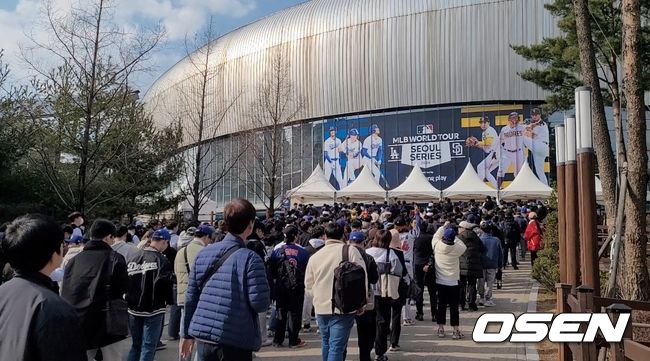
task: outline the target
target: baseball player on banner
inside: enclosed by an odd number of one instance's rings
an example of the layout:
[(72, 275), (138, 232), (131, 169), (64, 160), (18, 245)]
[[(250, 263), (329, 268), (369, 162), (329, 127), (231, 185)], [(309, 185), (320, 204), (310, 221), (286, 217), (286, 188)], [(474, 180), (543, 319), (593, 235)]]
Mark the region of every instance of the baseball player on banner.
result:
[(499, 188), (501, 185), (505, 174), (510, 166), (513, 166), (513, 171), (515, 178), (524, 162), (524, 142), (523, 144), (524, 133), (526, 130), (526, 126), (519, 124), (520, 120), (518, 112), (513, 112), (509, 114), (508, 120), (508, 124), (502, 128), (499, 138), (500, 150), (500, 159), (498, 175)]
[(338, 149), (342, 142), (336, 136), (337, 127), (331, 126), (329, 129), (329, 137), (324, 141), (323, 148), (324, 157), (323, 166), (325, 178), (329, 181), (332, 175), (334, 175), (337, 185), (338, 190), (342, 189), (345, 185), (343, 182), (342, 174), (339, 161), (339, 151)]
[(480, 141), (474, 137), (467, 138), (465, 146), (481, 148), (486, 155), (484, 159), (477, 166), (477, 172), (481, 180), (487, 179), (492, 184), (494, 188), (498, 187), (497, 180), (492, 173), (495, 170), (499, 167), (499, 146), (498, 139), (499, 137), (497, 132), (490, 124), (490, 120), (488, 116), (482, 116), (479, 122), (482, 132), (482, 138)]
[(524, 144), (532, 154), (535, 172), (537, 176), (544, 184), (548, 185), (548, 181), (544, 169), (546, 159), (549, 154), (549, 130), (547, 124), (542, 119), (541, 109), (537, 108), (533, 108), (531, 112), (532, 121), (526, 126), (526, 130), (524, 134)]
[(380, 135), (380, 128), (374, 123), (370, 128), (370, 135), (364, 140), (361, 152), (363, 159), (363, 165), (368, 167), (376, 180), (379, 183), (381, 176), (381, 170), (380, 170), (383, 157), (383, 141)]
[(347, 158), (347, 164), (343, 176), (343, 188), (353, 182), (356, 178), (355, 171), (362, 167), (361, 151), (362, 145), (359, 139), (359, 131), (355, 128), (353, 128), (348, 131), (348, 137), (343, 141), (339, 147), (339, 151), (345, 154)]

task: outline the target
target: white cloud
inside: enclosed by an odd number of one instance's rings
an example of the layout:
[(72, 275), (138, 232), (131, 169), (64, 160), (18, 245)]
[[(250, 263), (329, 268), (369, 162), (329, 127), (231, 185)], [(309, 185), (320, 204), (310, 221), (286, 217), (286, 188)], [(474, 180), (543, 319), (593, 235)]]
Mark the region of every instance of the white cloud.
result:
[[(144, 26), (161, 23), (167, 31), (167, 39), (172, 47), (176, 44), (178, 58), (183, 57), (184, 47), (177, 45), (185, 38), (186, 34), (190, 35), (200, 30), (206, 23), (210, 16), (236, 18), (243, 17), (256, 9), (257, 0), (113, 0), (112, 5), (114, 16), (114, 22), (120, 27), (127, 30), (135, 29), (139, 26)], [(6, 62), (11, 63), (15, 80), (25, 79), (28, 75), (20, 61), (19, 54), (20, 44), (29, 45), (30, 41), (26, 34), (31, 34), (42, 42), (52, 35), (45, 29), (36, 25), (42, 22), (42, 11), (44, 0), (18, 0), (14, 9), (8, 10), (0, 9), (0, 48), (5, 49)], [(54, 4), (62, 13), (69, 12), (73, 5), (83, 6), (88, 4), (92, 4), (92, 0), (55, 0)], [(166, 59), (158, 65), (169, 63), (170, 59)], [(164, 52), (168, 57), (170, 53), (168, 48)]]

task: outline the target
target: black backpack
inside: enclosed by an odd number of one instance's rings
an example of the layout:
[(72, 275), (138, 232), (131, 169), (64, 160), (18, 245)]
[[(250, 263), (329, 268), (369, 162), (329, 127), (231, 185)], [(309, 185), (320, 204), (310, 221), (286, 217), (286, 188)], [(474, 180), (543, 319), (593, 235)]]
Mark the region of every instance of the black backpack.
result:
[(358, 310), (367, 304), (366, 274), (363, 268), (355, 263), (349, 261), (349, 245), (344, 245), (342, 251), (343, 260), (334, 271), (334, 278), (332, 296), (332, 313), (337, 308), (344, 314), (350, 313)]
[(295, 291), (299, 289), (303, 286), (302, 279), (304, 279), (304, 275), (301, 279), (301, 272), (298, 267), (296, 259), (291, 259), (287, 257), (285, 252), (285, 248), (283, 247), (281, 252), (282, 258), (278, 266), (278, 281), (276, 285), (283, 290), (288, 292)]

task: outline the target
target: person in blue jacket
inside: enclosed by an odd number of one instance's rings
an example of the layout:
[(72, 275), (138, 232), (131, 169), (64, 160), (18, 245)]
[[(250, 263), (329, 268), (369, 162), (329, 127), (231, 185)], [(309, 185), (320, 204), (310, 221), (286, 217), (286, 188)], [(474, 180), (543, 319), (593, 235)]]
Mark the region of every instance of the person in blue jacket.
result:
[[(244, 241), (252, 232), (256, 214), (254, 206), (245, 199), (234, 199), (224, 207), (224, 221), (228, 231), (223, 240), (205, 247), (196, 256), (194, 266), (190, 272), (185, 304), (184, 335), (180, 348), (181, 358), (190, 357), (195, 339), (198, 360), (241, 361), (252, 361), (252, 352), (260, 349), (262, 341), (259, 326), (258, 313), (266, 311), (270, 304), (270, 291), (263, 260), (253, 251), (247, 248)], [(219, 268), (214, 267), (223, 257), (227, 257)]]
[(288, 322), (289, 342), (289, 348), (299, 348), (307, 345), (299, 337), (305, 291), (304, 280), (306, 267), (310, 256), (308, 251), (295, 243), (300, 231), (295, 225), (289, 225), (283, 230), (285, 245), (273, 251), (268, 262), (275, 285), (275, 290), (278, 319), (277, 327), (275, 330), (273, 343), (274, 347), (282, 347), (285, 337), (285, 332)]

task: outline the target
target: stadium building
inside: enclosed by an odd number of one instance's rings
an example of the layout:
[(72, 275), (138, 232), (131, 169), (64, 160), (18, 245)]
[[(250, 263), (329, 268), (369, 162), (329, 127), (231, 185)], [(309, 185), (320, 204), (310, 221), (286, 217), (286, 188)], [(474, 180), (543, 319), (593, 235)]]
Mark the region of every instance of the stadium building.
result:
[[(313, 0), (284, 10), (237, 29), (217, 39), (210, 46), (206, 95), (206, 135), (199, 141), (207, 145), (215, 160), (206, 170), (207, 181), (220, 175), (231, 159), (238, 160), (218, 183), (210, 198), (219, 205), (234, 197), (243, 197), (261, 205), (256, 185), (262, 184), (262, 177), (252, 164), (256, 161), (245, 138), (255, 133), (261, 139), (272, 130), (272, 120), (259, 113), (260, 90), (274, 72), (284, 74), (292, 91), (285, 94), (298, 111), (282, 128), (278, 196), (299, 185), (319, 163), (335, 188), (341, 189), (354, 180), (362, 166), (369, 166), (380, 185), (390, 190), (400, 184), (417, 163), (435, 188), (444, 189), (455, 181), (469, 161), (488, 185), (503, 180), (505, 186), (526, 160), (540, 180), (548, 182), (549, 161), (548, 126), (535, 112), (548, 93), (520, 78), (518, 73), (535, 65), (518, 56), (509, 46), (535, 44), (558, 33), (554, 18), (543, 7), (551, 0)], [(184, 128), (184, 145), (190, 155), (197, 141), (195, 116), (201, 92), (202, 69), (191, 55), (180, 61), (159, 78), (146, 94), (145, 101), (157, 124), (164, 125), (180, 120)]]

